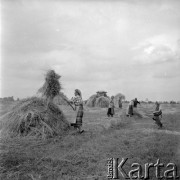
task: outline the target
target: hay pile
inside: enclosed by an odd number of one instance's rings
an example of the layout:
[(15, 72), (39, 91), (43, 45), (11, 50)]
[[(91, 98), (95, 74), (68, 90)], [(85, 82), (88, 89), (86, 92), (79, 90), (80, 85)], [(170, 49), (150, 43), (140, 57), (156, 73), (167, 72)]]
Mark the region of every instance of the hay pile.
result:
[(104, 108), (108, 107), (110, 99), (108, 96), (99, 96), (99, 94), (95, 94), (91, 96), (87, 101), (86, 106), (91, 107), (99, 107)]
[(69, 123), (67, 122), (63, 113), (55, 104), (51, 103), (48, 104), (48, 109), (47, 107), (47, 103), (44, 99), (35, 97), (31, 97), (20, 101), (14, 106), (13, 106), (11, 110), (2, 117), (3, 119), (1, 126), (2, 128), (1, 130), (2, 136), (8, 136), (12, 137), (21, 136), (26, 136), (47, 137), (51, 137), (55, 135), (59, 135), (61, 134), (69, 128)]
[(115, 95), (114, 98), (114, 103), (116, 107), (120, 107), (119, 106), (118, 102), (120, 97), (121, 101), (124, 100), (125, 100), (125, 96), (123, 94), (119, 93)]
[(97, 96), (95, 93), (94, 95), (93, 95), (87, 100), (86, 105), (89, 107), (95, 107), (95, 104)]
[(1, 125), (1, 132), (4, 137), (8, 136), (12, 137), (21, 136), (46, 137), (51, 137), (55, 135), (59, 135), (64, 133), (69, 127), (69, 124), (65, 118), (63, 113), (53, 101), (56, 96), (64, 95), (59, 91), (62, 89), (61, 85), (59, 81), (60, 75), (56, 74), (54, 70), (51, 70), (46, 73), (45, 82), (42, 88), (38, 89), (42, 96), (41, 98), (35, 97), (24, 99), (19, 101), (10, 109), (8, 113), (7, 113), (0, 119)]
[(100, 98), (99, 96), (96, 100), (95, 105), (97, 107), (105, 108), (109, 106), (109, 98), (107, 97), (102, 96)]

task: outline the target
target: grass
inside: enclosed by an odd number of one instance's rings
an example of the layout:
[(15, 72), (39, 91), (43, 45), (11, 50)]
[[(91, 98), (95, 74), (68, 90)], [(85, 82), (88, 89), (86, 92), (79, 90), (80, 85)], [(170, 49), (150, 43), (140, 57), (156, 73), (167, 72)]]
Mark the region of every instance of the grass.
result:
[[(2, 152), (0, 157), (2, 158), (0, 169), (1, 179), (8, 180), (12, 179), (27, 180), (39, 179), (44, 180), (83, 180), (88, 179), (95, 180), (102, 180), (107, 179), (107, 158), (113, 157), (117, 158), (127, 157), (128, 159), (125, 169), (127, 169), (134, 162), (139, 162), (142, 166), (146, 163), (149, 162), (155, 163), (159, 157), (164, 164), (171, 162), (175, 162), (180, 171), (180, 164), (179, 157), (180, 153), (178, 150), (180, 146), (179, 142), (180, 136), (172, 134), (159, 133), (153, 121), (149, 118), (140, 118), (137, 116), (130, 118), (128, 118), (116, 108), (116, 116), (112, 118), (106, 118), (106, 109), (94, 108), (86, 108), (84, 119), (83, 127), (86, 131), (82, 134), (77, 134), (73, 129), (70, 133), (63, 137), (57, 137), (53, 139), (46, 140), (35, 144), (33, 140), (23, 141), (23, 139), (2, 144), (1, 149)], [(173, 107), (168, 106), (164, 107), (163, 123), (169, 131), (180, 131), (179, 116), (179, 106)], [(61, 108), (70, 122), (74, 122), (74, 116), (72, 111), (69, 107), (63, 106)], [(147, 113), (152, 108), (143, 106), (139, 108), (139, 112)], [(142, 131), (142, 129), (154, 129), (153, 132)], [(151, 173), (151, 179), (155, 179), (152, 171)], [(18, 147), (16, 153), (12, 150)], [(10, 144), (10, 147), (3, 145), (5, 144)], [(125, 112), (125, 108), (121, 111)], [(166, 107), (169, 109), (165, 111)]]

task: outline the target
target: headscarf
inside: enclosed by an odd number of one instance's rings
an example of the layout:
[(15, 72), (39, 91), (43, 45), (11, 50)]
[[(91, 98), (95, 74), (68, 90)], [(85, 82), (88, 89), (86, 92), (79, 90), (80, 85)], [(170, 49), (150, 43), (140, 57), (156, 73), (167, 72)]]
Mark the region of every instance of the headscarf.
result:
[(82, 95), (80, 90), (79, 89), (75, 89), (75, 91), (82, 99)]

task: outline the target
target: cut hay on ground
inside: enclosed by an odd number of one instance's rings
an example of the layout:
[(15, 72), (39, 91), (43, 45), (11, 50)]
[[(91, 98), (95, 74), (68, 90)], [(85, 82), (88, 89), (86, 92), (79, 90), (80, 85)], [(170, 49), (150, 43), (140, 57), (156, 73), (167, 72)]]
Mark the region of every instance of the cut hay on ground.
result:
[(96, 107), (107, 108), (109, 105), (109, 98), (102, 96), (100, 98), (99, 96), (96, 100), (95, 105)]
[(86, 105), (89, 107), (95, 107), (95, 104), (97, 96), (96, 94), (95, 94), (91, 96), (87, 101)]
[(140, 110), (139, 112), (137, 108), (133, 108), (133, 116), (137, 118), (143, 118), (143, 114), (141, 114)]
[(43, 141), (39, 139), (31, 137), (18, 137), (14, 138), (5, 138), (1, 140), (0, 149), (0, 179), (7, 180), (27, 179), (31, 179), (28, 174), (33, 174), (35, 167), (37, 168), (40, 162), (43, 157), (43, 154), (47, 151), (45, 145), (50, 143), (49, 139), (48, 141), (45, 140)]
[(55, 135), (59, 135), (61, 134), (69, 128), (69, 124), (65, 118), (65, 117), (62, 111), (55, 104), (51, 103), (49, 103), (47, 107), (47, 103), (44, 99), (35, 97), (31, 97), (20, 101), (2, 117), (1, 124), (1, 130), (2, 136), (6, 137), (7, 136), (13, 137), (20, 136), (26, 136), (47, 137), (51, 137)]

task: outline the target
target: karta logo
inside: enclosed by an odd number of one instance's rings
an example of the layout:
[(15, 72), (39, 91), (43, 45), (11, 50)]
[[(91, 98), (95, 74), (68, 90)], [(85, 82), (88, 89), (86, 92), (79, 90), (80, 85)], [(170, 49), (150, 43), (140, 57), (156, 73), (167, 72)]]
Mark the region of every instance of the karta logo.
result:
[[(144, 173), (143, 170), (142, 165), (141, 165), (138, 163), (132, 163), (131, 167), (130, 167), (131, 169), (128, 173), (127, 170), (125, 170), (124, 166), (128, 159), (129, 158), (122, 158), (120, 162), (118, 158), (110, 158), (107, 163), (108, 167), (108, 175), (107, 175), (109, 179), (118, 179), (122, 178), (127, 179), (147, 179), (145, 180), (151, 179), (149, 176), (149, 169), (152, 168), (154, 169), (155, 177), (158, 179), (171, 179), (175, 180), (179, 179), (179, 176), (177, 174), (177, 166), (173, 163), (168, 163), (166, 166), (162, 163), (160, 163), (160, 159), (158, 159), (156, 163), (148, 163), (144, 164)], [(165, 171), (162, 171), (163, 170)]]

